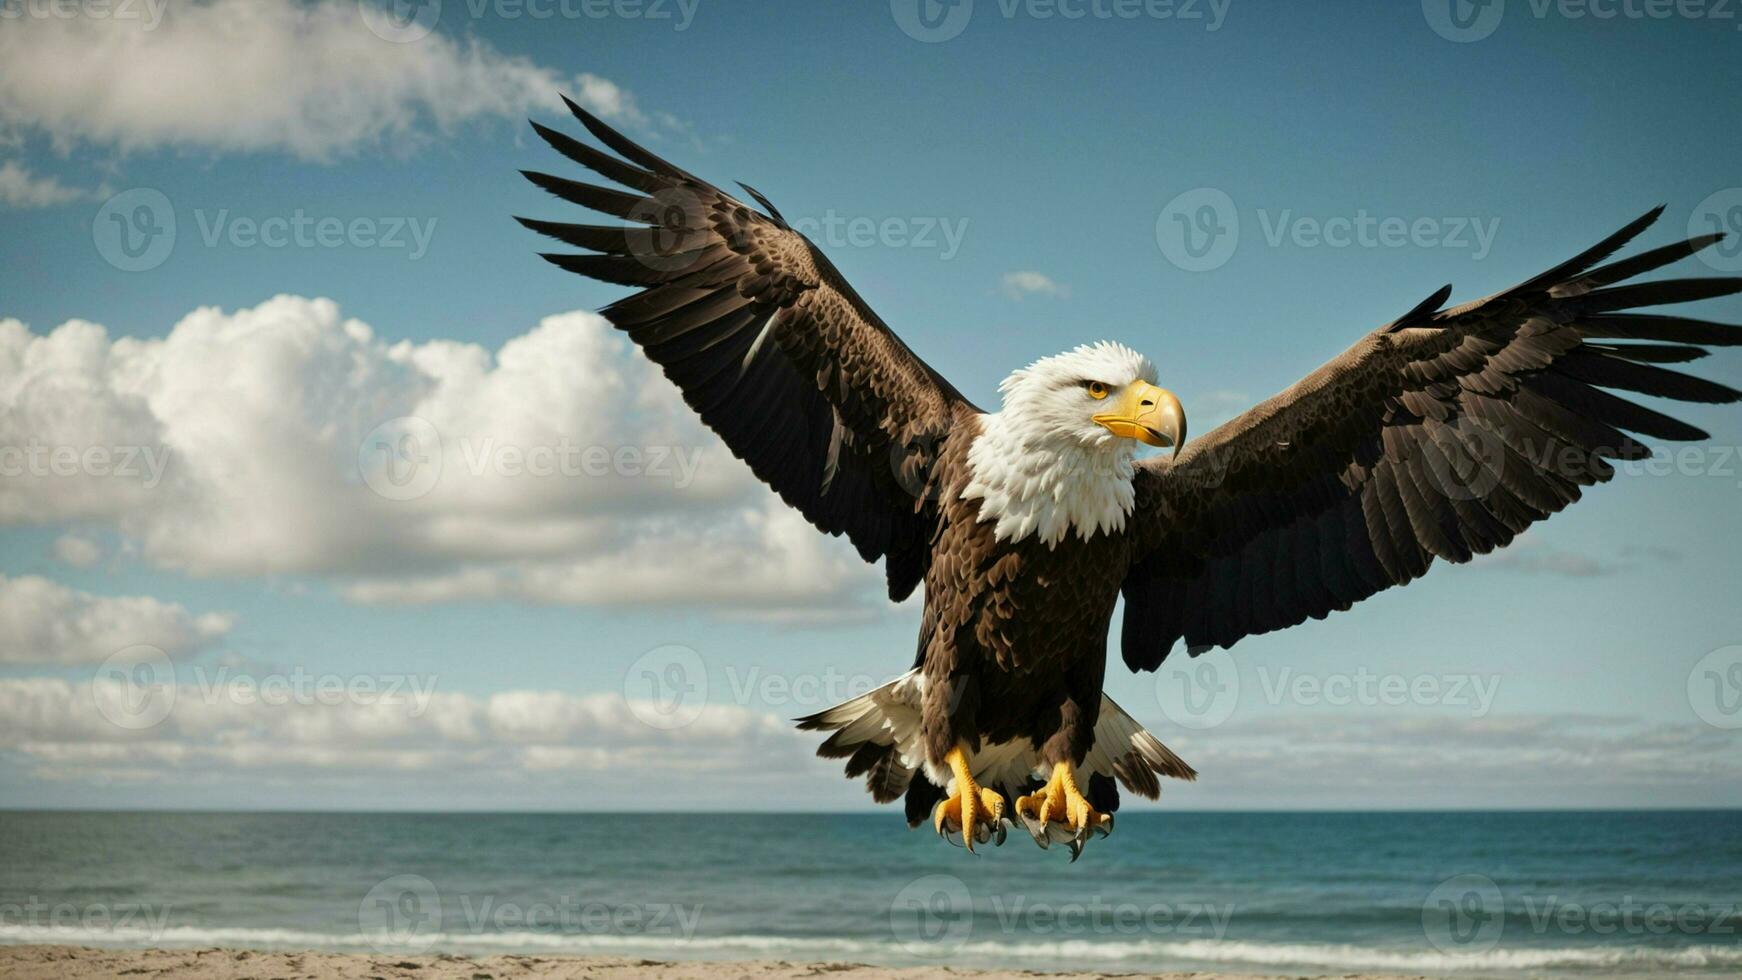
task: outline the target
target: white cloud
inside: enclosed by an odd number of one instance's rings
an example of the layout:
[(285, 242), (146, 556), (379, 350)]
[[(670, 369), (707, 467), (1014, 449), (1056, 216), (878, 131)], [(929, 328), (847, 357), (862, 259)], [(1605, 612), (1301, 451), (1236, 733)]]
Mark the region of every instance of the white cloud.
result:
[(128, 150), (173, 146), (224, 151), (285, 151), (306, 159), (325, 160), (371, 145), (403, 145), (471, 121), (493, 117), (518, 118), (535, 108), (558, 108), (561, 90), (608, 118), (644, 121), (629, 95), (607, 80), (588, 74), (568, 75), (498, 51), (476, 39), (456, 40), (436, 32), (411, 43), (391, 43), (371, 32), (358, 3), (348, 0), (165, 0), (136, 8), (161, 14), (162, 24), (152, 16), (10, 18), (0, 40), (0, 128), (45, 133), (62, 149), (82, 142)]
[(112, 525), (148, 563), (198, 576), (310, 574), (334, 578), (355, 601), (400, 603), (502, 597), (557, 603), (726, 605), (740, 615), (798, 619), (837, 614), (877, 593), (876, 576), (843, 542), (815, 532), (761, 486), (695, 418), (653, 366), (599, 316), (581, 311), (552, 317), (495, 351), (450, 340), (388, 343), (329, 301), (282, 296), (241, 311), (196, 310), (160, 339), (110, 338), (102, 327), (75, 319), (41, 336), (14, 320), (0, 325), (0, 522), (46, 524), (81, 521)]
[(15, 161), (0, 162), (0, 207), (9, 207), (22, 209), (51, 207), (81, 200), (91, 196), (89, 192), (64, 185), (54, 176), (37, 176)]
[(1191, 789), (1228, 806), (1259, 800), (1294, 806), (1554, 806), (1603, 801), (1624, 805), (1649, 797), (1665, 805), (1709, 799), (1734, 799), (1742, 784), (1742, 733), (1695, 722), (1652, 722), (1637, 718), (1565, 714), (1473, 717), (1439, 714), (1364, 712), (1305, 712), (1240, 719), (1200, 733), (1168, 733), (1163, 725), (1153, 729), (1212, 782)]
[(172, 658), (188, 656), (219, 644), (233, 627), (231, 616), (214, 613), (195, 616), (182, 606), (147, 597), (115, 597), (91, 595), (34, 575), (10, 578), (0, 574), (0, 663), (95, 664), (128, 647), (145, 644), (162, 650)]
[(102, 559), (102, 550), (97, 543), (87, 538), (72, 534), (61, 535), (54, 543), (53, 550), (57, 559), (76, 568), (87, 568), (95, 565)]
[[(838, 762), (813, 758), (818, 739), (774, 715), (725, 698), (706, 702), (687, 725), (648, 724), (650, 706), (630, 703), (618, 694), (516, 689), (483, 696), (439, 690), (438, 676), (360, 675), (341, 679), (358, 693), (323, 696), (315, 683), (272, 685), (274, 674), (224, 673), (184, 666), (172, 702), (156, 724), (139, 728), (113, 723), (114, 713), (139, 699), (114, 676), (76, 682), (44, 677), (0, 679), (0, 758), (20, 763), (26, 779), (72, 783), (228, 787), (213, 799), (256, 800), (265, 785), (377, 787), (385, 782), (446, 800), (541, 801), (577, 807), (710, 804), (803, 809), (820, 799), (866, 806), (859, 782), (842, 779)], [(1167, 783), (1161, 805), (1167, 809), (1256, 805), (1331, 808), (1627, 805), (1648, 797), (1666, 805), (1733, 802), (1742, 782), (1742, 733), (1694, 723), (1652, 722), (1626, 717), (1539, 715), (1474, 718), (1359, 713), (1272, 715), (1189, 733), (1152, 719), (1147, 725), (1203, 773), (1197, 784)], [(584, 786), (589, 796), (551, 796), (551, 785)]]
[(745, 772), (790, 769), (806, 764), (816, 741), (771, 715), (730, 704), (706, 704), (689, 724), (671, 728), (648, 725), (621, 695), (519, 690), (483, 696), (437, 691), (436, 678), (373, 677), (365, 694), (322, 695), (314, 684), (272, 683), (283, 675), (207, 674), (177, 684), (162, 720), (145, 728), (114, 723), (115, 710), (139, 697), (111, 677), (73, 683), (59, 678), (0, 679), (0, 749), (32, 764), (36, 778), (63, 780), (142, 780), (273, 777), (312, 772), (354, 777), (430, 772), (455, 782), (565, 772), (581, 775), (606, 770), (666, 771)]
[(1006, 274), (1002, 279), (1002, 290), (1008, 298), (1019, 301), (1029, 296), (1043, 296), (1057, 298), (1069, 298), (1069, 287), (1057, 282), (1045, 274), (1035, 271), (1017, 271)]

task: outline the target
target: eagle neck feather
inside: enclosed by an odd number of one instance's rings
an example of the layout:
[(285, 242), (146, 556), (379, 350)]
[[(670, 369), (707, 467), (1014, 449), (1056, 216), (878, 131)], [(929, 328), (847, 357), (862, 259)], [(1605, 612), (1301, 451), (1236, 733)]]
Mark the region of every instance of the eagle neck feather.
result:
[(1128, 442), (1109, 437), (1104, 445), (1089, 445), (1040, 430), (1005, 411), (980, 416), (980, 431), (968, 450), (968, 480), (961, 495), (966, 500), (980, 500), (979, 522), (995, 521), (995, 540), (1017, 542), (1033, 534), (1051, 548), (1073, 531), (1085, 541), (1097, 533), (1122, 533), (1134, 505), (1135, 454)]

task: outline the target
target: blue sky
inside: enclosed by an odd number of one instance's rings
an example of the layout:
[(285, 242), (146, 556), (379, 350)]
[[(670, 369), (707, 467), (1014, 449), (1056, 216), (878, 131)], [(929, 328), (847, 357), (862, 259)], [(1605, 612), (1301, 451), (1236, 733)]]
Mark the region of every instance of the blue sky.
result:
[[(447, 1), (407, 33), (355, 4), (158, 3), (131, 20), (13, 15), (0, 33), (0, 321), (0, 430), (7, 446), (158, 447), (168, 462), (154, 486), (93, 472), (26, 476), (0, 497), (0, 568), (15, 633), (0, 658), (10, 718), (0, 737), (0, 805), (598, 808), (860, 807), (866, 799), (779, 723), (909, 665), (918, 602), (890, 609), (844, 544), (804, 533), (688, 419), (672, 390), (586, 315), (621, 292), (553, 270), (510, 216), (573, 214), (518, 178), (519, 168), (566, 170), (523, 120), (563, 124), (559, 87), (702, 177), (751, 182), (812, 235), (909, 344), (985, 408), (1008, 370), (1085, 341), (1117, 339), (1150, 354), (1200, 432), (1287, 385), (1449, 280), (1466, 300), (1532, 276), (1660, 202), (1668, 208), (1646, 245), (1742, 220), (1739, 21), (1721, 16), (1604, 17), (1518, 1), (1475, 8), (1462, 31), (1427, 4), (957, 4), (927, 42), (905, 3), (632, 5)], [(1162, 679), (1110, 670), (1109, 692), (1206, 774), (1163, 806), (1736, 805), (1742, 614), (1733, 599), (1742, 516), (1742, 412), (1678, 405), (1712, 446), (1624, 474), (1502, 555), (1383, 595), (1329, 621), (1243, 642), (1234, 652), (1240, 688), (1227, 720), (1181, 719)], [(699, 461), (692, 479), (646, 472), (532, 478), (495, 469), (461, 480), (465, 449), (491, 444), (660, 448)], [(440, 486), (410, 501), (374, 494), (355, 462), (381, 422), (435, 416), (449, 459)], [(164, 721), (132, 729), (90, 709), (115, 652), (141, 643), (167, 651), (181, 692)], [(430, 703), (258, 706), (234, 690), (239, 677), (434, 684)], [(146, 188), (177, 225), (172, 246), (143, 272), (118, 269), (114, 220), (132, 221)], [(698, 720), (672, 728), (636, 709), (650, 670), (704, 690)], [(1204, 269), (1178, 236), (1204, 205), (1235, 234)], [(272, 221), (343, 226), (332, 243), (259, 244), (249, 229)], [(1742, 385), (1742, 356), (1720, 350), (1697, 373)], [(1326, 699), (1386, 678), (1427, 694)], [(1736, 272), (1735, 251), (1676, 267), (1685, 276)], [(1410, 232), (1350, 240), (1338, 230), (1383, 222)], [(1686, 313), (1742, 322), (1734, 297)]]

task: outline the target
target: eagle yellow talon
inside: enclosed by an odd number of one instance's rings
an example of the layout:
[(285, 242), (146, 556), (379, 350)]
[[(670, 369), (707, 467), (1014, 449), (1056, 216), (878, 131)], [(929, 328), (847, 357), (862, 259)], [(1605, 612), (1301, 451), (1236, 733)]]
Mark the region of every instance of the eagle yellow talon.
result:
[(1096, 811), (1081, 793), (1076, 784), (1073, 766), (1068, 761), (1055, 764), (1051, 777), (1038, 793), (1019, 797), (1015, 805), (1016, 811), (1041, 847), (1046, 848), (1055, 840), (1064, 841), (1071, 850), (1073, 861), (1078, 857), (1091, 832), (1101, 836), (1110, 835), (1113, 825), (1113, 816)]
[(942, 838), (952, 839), (951, 834), (959, 834), (964, 845), (971, 853), (976, 842), (984, 843), (989, 840), (1000, 846), (1004, 840), (1005, 800), (998, 792), (979, 786), (973, 779), (964, 753), (959, 747), (951, 750), (945, 759), (953, 771), (955, 792), (936, 806), (933, 817), (935, 829)]

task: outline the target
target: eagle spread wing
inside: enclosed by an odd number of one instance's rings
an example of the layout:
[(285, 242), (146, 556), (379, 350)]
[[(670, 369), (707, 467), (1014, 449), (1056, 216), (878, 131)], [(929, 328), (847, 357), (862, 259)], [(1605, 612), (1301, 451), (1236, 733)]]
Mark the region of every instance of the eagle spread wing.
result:
[(933, 457), (960, 410), (975, 411), (955, 389), (908, 349), (856, 293), (827, 259), (754, 189), (744, 188), (766, 213), (653, 155), (571, 102), (568, 107), (593, 135), (622, 159), (535, 123), (536, 132), (567, 158), (637, 193), (629, 193), (528, 171), (530, 181), (564, 200), (624, 219), (624, 224), (590, 225), (519, 219), (528, 228), (589, 252), (544, 256), (564, 269), (604, 281), (643, 288), (602, 311), (659, 365), (701, 417), (754, 472), (823, 532), (846, 534), (867, 562), (884, 558), (890, 597), (904, 599), (922, 578), (934, 513)]
[(1440, 310), (1449, 286), (1282, 393), (1185, 447), (1176, 460), (1144, 460), (1136, 481), (1140, 557), (1124, 583), (1123, 657), (1132, 669), (1156, 669), (1182, 637), (1191, 653), (1317, 618), (1424, 574), (1436, 557), (1459, 563), (1495, 549), (1614, 475), (1608, 460), (1635, 460), (1651, 453), (1628, 433), (1671, 440), (1705, 439), (1701, 430), (1604, 390), (1616, 389), (1691, 402), (1734, 402), (1737, 390), (1658, 366), (1704, 357), (1703, 347), (1742, 344), (1742, 328), (1678, 317), (1620, 311), (1705, 299), (1742, 291), (1742, 278), (1708, 278), (1615, 285), (1710, 246), (1721, 236), (1703, 236), (1594, 268), (1658, 217), (1659, 207), (1576, 257), (1512, 289), (1454, 309)]

